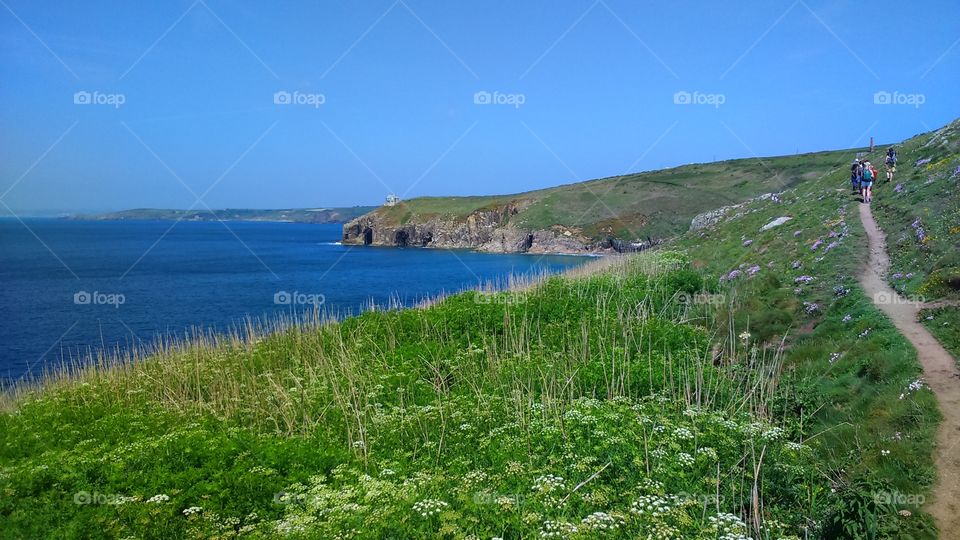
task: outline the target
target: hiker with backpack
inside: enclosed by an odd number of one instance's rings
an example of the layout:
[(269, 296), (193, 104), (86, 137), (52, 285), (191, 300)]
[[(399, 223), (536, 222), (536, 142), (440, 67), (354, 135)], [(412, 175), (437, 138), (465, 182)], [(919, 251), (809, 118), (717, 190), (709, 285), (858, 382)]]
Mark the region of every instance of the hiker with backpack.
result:
[(854, 194), (861, 193), (862, 166), (861, 162), (855, 158), (851, 166), (851, 177), (850, 177), (852, 189)]
[(864, 161), (862, 167), (861, 192), (863, 203), (870, 203), (872, 200), (872, 186), (876, 178), (876, 170), (869, 161)]
[(887, 182), (891, 182), (894, 176), (897, 159), (897, 153), (893, 146), (888, 148), (885, 160), (885, 165)]

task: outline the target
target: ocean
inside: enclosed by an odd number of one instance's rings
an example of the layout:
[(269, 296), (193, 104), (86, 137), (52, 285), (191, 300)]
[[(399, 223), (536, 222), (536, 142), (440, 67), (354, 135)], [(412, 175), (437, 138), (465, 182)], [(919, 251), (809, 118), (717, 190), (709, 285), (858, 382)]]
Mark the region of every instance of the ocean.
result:
[(508, 275), (559, 271), (585, 262), (583, 257), (477, 253), (466, 251), (341, 246), (341, 225), (246, 222), (84, 221), (0, 218), (0, 300), (7, 311), (0, 323), (0, 379), (7, 385), (38, 374), (60, 362), (85, 358), (91, 350), (122, 351), (132, 346), (155, 343), (157, 339), (188, 335), (194, 328), (224, 333), (249, 318), (268, 320), (310, 312), (316, 307), (339, 316), (357, 313), (372, 302), (380, 306), (397, 302), (408, 307), (426, 298), (505, 279)]

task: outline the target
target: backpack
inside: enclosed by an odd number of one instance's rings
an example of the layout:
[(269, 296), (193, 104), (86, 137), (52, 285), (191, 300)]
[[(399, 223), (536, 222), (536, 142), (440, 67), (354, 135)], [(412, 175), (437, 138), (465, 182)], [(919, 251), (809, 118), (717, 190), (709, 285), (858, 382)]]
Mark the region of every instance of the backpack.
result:
[(872, 167), (864, 167), (863, 174), (863, 180), (869, 182), (873, 180), (873, 172)]

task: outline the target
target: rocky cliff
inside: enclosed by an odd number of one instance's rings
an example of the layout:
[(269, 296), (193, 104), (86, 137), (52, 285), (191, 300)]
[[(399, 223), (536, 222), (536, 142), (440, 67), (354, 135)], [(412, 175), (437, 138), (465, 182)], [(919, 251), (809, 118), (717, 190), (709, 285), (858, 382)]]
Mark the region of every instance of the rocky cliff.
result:
[(342, 242), (348, 245), (361, 245), (463, 249), (500, 253), (562, 253), (577, 254), (610, 251), (637, 251), (649, 246), (653, 242), (631, 243), (613, 238), (597, 240), (585, 237), (574, 230), (557, 225), (548, 229), (529, 230), (512, 224), (510, 218), (523, 209), (517, 204), (507, 204), (475, 211), (464, 217), (438, 215), (430, 216), (412, 216), (400, 223), (382, 208), (350, 221), (343, 226)]

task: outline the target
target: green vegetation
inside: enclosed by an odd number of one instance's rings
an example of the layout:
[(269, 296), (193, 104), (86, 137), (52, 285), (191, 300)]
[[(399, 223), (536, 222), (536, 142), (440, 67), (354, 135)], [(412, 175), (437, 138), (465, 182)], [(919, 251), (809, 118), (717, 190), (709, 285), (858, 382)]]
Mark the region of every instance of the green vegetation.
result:
[(954, 357), (960, 361), (960, 307), (954, 306), (944, 306), (922, 310), (920, 314), (921, 320), (924, 324), (937, 339)]
[[(865, 242), (844, 166), (770, 199), (751, 201), (713, 227), (685, 234), (663, 251), (595, 262), (593, 266), (504, 293), (462, 293), (415, 310), (370, 312), (338, 323), (318, 320), (273, 333), (210, 339), (164, 350), (149, 359), (52, 375), (40, 388), (22, 388), (10, 397), (0, 420), (0, 521), (12, 537), (105, 537), (482, 538), (933, 538), (937, 530), (921, 507), (937, 474), (931, 456), (939, 413), (909, 344), (861, 292), (855, 278), (865, 254)], [(787, 223), (761, 232), (761, 227), (779, 217), (791, 217)], [(846, 164), (852, 155), (832, 152), (828, 159)], [(444, 208), (466, 208), (465, 202), (444, 200)], [(797, 157), (796, 171), (814, 169)], [(877, 202), (892, 195), (880, 188)]]
[(781, 191), (845, 166), (855, 150), (818, 152), (792, 156), (734, 160), (711, 163), (686, 165), (674, 168), (601, 179), (512, 195), (481, 197), (425, 197), (408, 200), (395, 207), (385, 207), (377, 210), (391, 225), (443, 216), (463, 219), (477, 210), (501, 208), (510, 203), (520, 211), (510, 218), (512, 225), (531, 230), (548, 229), (558, 224), (593, 239), (610, 236), (630, 240), (639, 240), (649, 236), (657, 238), (672, 236), (685, 231), (695, 215), (715, 208), (720, 204), (738, 203), (763, 193)]
[(189, 210), (163, 209), (135, 209), (109, 213), (73, 216), (72, 219), (93, 220), (174, 220), (197, 221), (264, 221), (314, 223), (343, 223), (373, 210), (377, 207), (357, 206), (344, 208), (313, 208), (266, 210), (255, 209)]
[[(960, 299), (960, 196), (957, 191), (960, 178), (960, 121), (956, 121), (938, 131), (913, 137), (899, 146), (899, 162), (893, 184), (881, 183), (875, 211), (887, 235), (888, 250), (891, 255), (891, 284), (904, 294), (921, 296), (928, 301), (941, 298)], [(878, 154), (875, 162), (881, 171), (882, 157)]]

